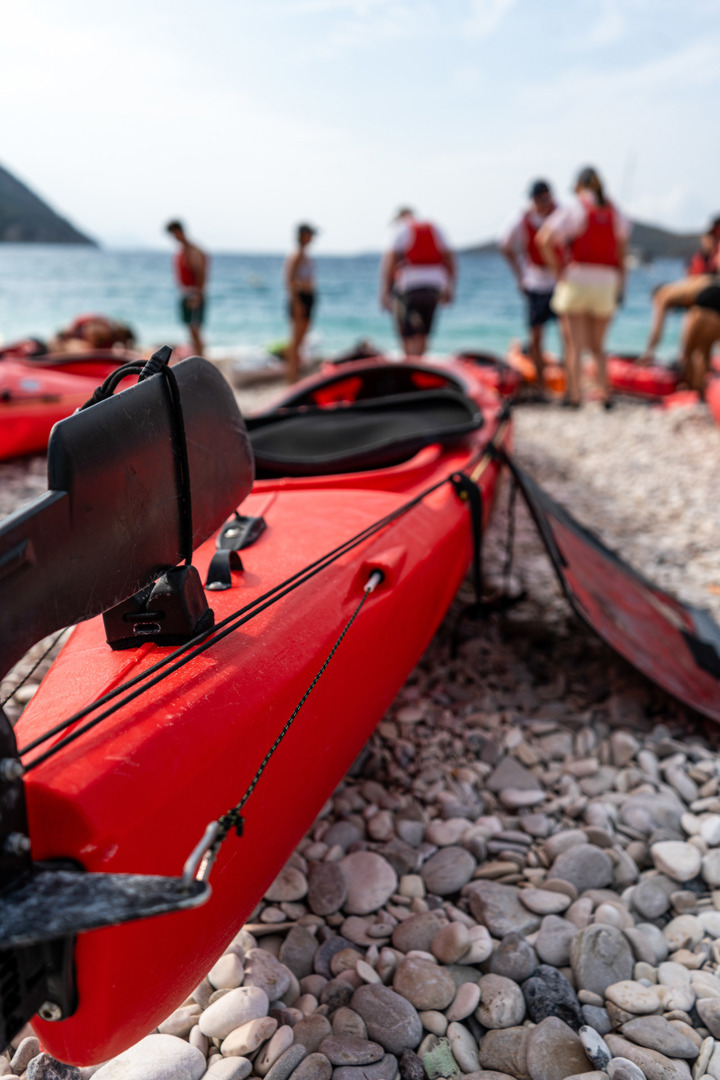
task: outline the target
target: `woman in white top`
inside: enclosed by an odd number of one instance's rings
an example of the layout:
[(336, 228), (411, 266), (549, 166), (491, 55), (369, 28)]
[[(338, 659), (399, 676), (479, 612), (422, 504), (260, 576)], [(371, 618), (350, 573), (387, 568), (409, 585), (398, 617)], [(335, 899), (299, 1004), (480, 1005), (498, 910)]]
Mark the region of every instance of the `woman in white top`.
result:
[[(567, 206), (558, 209), (550, 216), (537, 234), (537, 244), (546, 262), (559, 275), (551, 306), (560, 317), (566, 345), (567, 386), (564, 404), (573, 407), (580, 406), (580, 366), (583, 353), (586, 349), (593, 358), (606, 409), (612, 406), (604, 349), (605, 336), (612, 316), (624, 290), (626, 245), (630, 230), (629, 223), (605, 196), (602, 183), (595, 169), (587, 167), (580, 172), (575, 189), (577, 198)], [(567, 248), (567, 260), (564, 266), (559, 263), (557, 245)]]

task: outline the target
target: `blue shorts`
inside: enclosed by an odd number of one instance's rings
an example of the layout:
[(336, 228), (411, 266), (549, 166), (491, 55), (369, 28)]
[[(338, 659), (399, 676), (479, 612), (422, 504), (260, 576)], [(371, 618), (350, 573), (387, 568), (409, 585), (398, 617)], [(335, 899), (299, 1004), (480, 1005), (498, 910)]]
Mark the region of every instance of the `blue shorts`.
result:
[(180, 303), (180, 309), (181, 319), (184, 324), (193, 327), (199, 327), (203, 325), (205, 310), (205, 302), (203, 298), (198, 305), (191, 305), (188, 297), (182, 297)]
[(550, 304), (554, 292), (536, 292), (525, 289), (525, 294), (528, 304), (528, 321), (531, 328), (543, 325), (547, 322), (557, 317)]

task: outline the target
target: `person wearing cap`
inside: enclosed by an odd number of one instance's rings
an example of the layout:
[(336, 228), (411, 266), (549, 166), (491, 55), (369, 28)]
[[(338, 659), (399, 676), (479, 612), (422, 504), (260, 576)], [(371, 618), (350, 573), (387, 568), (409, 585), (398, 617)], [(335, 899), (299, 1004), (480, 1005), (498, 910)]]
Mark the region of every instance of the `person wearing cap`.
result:
[(201, 330), (205, 314), (205, 292), (209, 262), (207, 255), (195, 244), (190, 242), (180, 221), (174, 220), (167, 224), (166, 231), (172, 235), (180, 246), (175, 261), (175, 273), (180, 292), (180, 313), (182, 322), (188, 327), (193, 348), (198, 355), (203, 355), (203, 342)]
[(546, 323), (556, 317), (550, 303), (557, 279), (555, 271), (547, 265), (537, 245), (536, 238), (538, 231), (549, 216), (557, 208), (548, 181), (538, 179), (529, 188), (530, 203), (506, 230), (500, 241), (500, 250), (508, 262), (520, 289), (527, 301), (527, 314), (530, 333), (530, 346), (531, 358), (535, 366), (540, 392), (544, 390), (543, 330)]
[[(587, 167), (580, 171), (575, 186), (576, 200), (552, 212), (538, 232), (536, 242), (545, 261), (559, 277), (551, 303), (555, 312), (560, 316), (566, 351), (566, 394), (564, 404), (575, 408), (580, 406), (580, 375), (583, 350), (589, 351), (594, 361), (604, 406), (608, 409), (613, 405), (608, 379), (604, 342), (611, 318), (624, 293), (626, 248), (630, 230), (630, 223), (607, 198), (600, 178), (595, 168)], [(564, 267), (557, 256), (558, 245), (567, 246), (569, 262)]]
[(297, 227), (297, 248), (286, 260), (284, 271), (285, 286), (288, 296), (288, 311), (291, 323), (291, 340), (287, 351), (288, 383), (294, 383), (298, 380), (300, 364), (300, 349), (309, 329), (317, 298), (314, 263), (307, 253), (307, 249), (318, 230), (304, 222)]
[(394, 220), (396, 230), (390, 249), (383, 257), (380, 272), (380, 307), (394, 314), (397, 328), (406, 356), (420, 356), (424, 355), (438, 303), (452, 303), (456, 281), (456, 266), (454, 256), (444, 236), (434, 224), (418, 220), (412, 210), (406, 207), (397, 212)]

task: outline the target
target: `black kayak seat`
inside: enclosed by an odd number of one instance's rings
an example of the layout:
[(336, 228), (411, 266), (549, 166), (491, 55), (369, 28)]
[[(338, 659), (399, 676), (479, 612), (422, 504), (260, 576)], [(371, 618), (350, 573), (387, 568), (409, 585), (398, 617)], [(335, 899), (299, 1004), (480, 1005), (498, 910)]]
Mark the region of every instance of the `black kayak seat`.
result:
[(425, 446), (438, 443), (447, 444), (462, 440), (482, 426), (483, 416), (477, 404), (459, 390), (442, 389), (421, 391), (347, 403), (341, 402), (331, 408), (306, 407), (284, 408), (246, 419), (255, 460), (257, 478), (325, 475), (376, 469), (398, 464), (409, 459)]

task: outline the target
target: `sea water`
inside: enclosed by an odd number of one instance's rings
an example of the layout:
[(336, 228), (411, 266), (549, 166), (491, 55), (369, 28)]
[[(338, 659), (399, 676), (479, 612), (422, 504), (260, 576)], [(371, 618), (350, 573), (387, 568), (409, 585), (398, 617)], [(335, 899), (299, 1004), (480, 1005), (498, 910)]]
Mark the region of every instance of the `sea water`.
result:
[[(142, 346), (186, 341), (186, 332), (179, 322), (171, 254), (153, 251), (116, 251), (78, 246), (4, 245), (0, 245), (0, 339), (6, 343), (30, 336), (46, 339), (81, 313), (98, 312), (129, 323)], [(224, 254), (212, 255), (205, 334), (209, 356), (231, 355), (252, 366), (268, 347), (288, 339), (287, 305), (282, 282), (283, 259), (280, 255)], [(525, 338), (524, 304), (505, 261), (498, 253), (460, 255), (457, 295), (453, 305), (441, 308), (432, 340), (432, 352), (447, 353), (463, 350), (504, 352), (511, 340)], [(315, 259), (319, 299), (310, 344), (315, 355), (328, 355), (349, 349), (364, 338), (389, 351), (398, 346), (389, 315), (378, 308), (379, 255), (353, 256), (319, 256)], [(607, 346), (617, 352), (639, 352), (646, 342), (651, 316), (651, 290), (656, 284), (682, 277), (683, 267), (679, 260), (661, 260), (629, 272), (626, 297), (611, 326)], [(676, 355), (680, 319), (670, 317), (660, 355), (669, 360)], [(558, 349), (557, 332), (552, 327), (548, 334), (548, 347)]]

